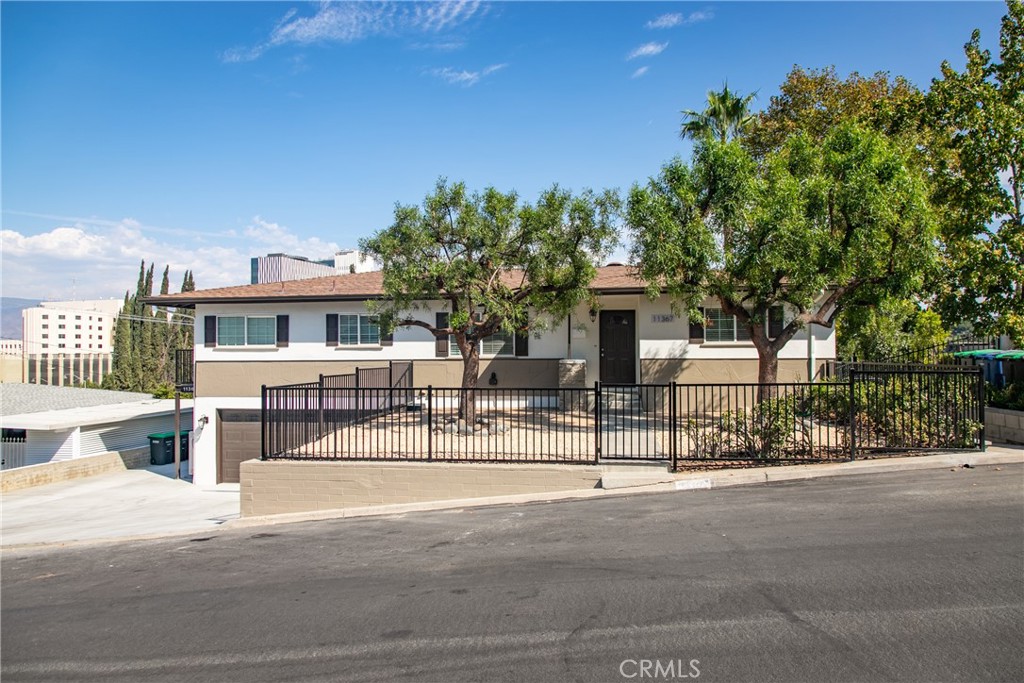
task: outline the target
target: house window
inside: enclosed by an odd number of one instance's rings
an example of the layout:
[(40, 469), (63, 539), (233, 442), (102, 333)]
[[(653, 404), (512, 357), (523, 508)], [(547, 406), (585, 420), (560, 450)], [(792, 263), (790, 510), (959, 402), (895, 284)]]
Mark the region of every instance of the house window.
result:
[[(492, 335), (481, 340), (480, 345), (481, 355), (488, 356), (512, 356), (514, 353), (514, 337), (503, 330), (499, 330)], [(455, 339), (454, 335), (449, 335), (449, 356), (461, 357), (461, 353)]]
[(750, 341), (749, 329), (744, 325), (738, 325), (735, 316), (726, 314), (719, 308), (706, 308), (705, 313), (705, 339), (709, 342), (725, 342)]
[(58, 329), (65, 329), (65, 325), (63, 324), (58, 324)]
[(45, 324), (45, 323), (41, 325), (42, 330), (43, 329), (48, 329), (48, 324)]
[(276, 319), (272, 316), (222, 316), (217, 318), (217, 346), (270, 346), (276, 344)]
[(61, 314), (59, 316), (58, 314), (58, 319), (62, 320), (65, 319), (65, 315)]
[(42, 339), (48, 339), (48, 335), (47, 333), (43, 333), (41, 336)]
[(380, 328), (374, 316), (349, 314), (339, 314), (339, 332), (338, 341), (339, 345), (380, 345)]
[(75, 320), (80, 320), (82, 319), (80, 315), (76, 315), (75, 318)]
[(48, 314), (44, 314), (40, 317), (45, 320), (48, 319)]

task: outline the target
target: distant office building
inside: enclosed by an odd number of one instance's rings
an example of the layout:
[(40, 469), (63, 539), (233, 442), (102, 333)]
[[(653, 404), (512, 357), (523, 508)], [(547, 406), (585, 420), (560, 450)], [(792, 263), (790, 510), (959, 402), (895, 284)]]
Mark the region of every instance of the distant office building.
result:
[(251, 258), (251, 284), (258, 284), (315, 278), (348, 273), (378, 270), (380, 266), (370, 259), (364, 259), (362, 253), (357, 250), (343, 250), (336, 253), (332, 259), (314, 260), (300, 256), (294, 256), (280, 253)]
[(117, 315), (123, 304), (122, 300), (110, 299), (97, 300), (44, 302), (37, 307), (23, 309), (22, 314), (22, 332), (23, 354), (31, 355), (64, 353), (69, 354), (110, 354), (113, 349), (112, 339)]
[(370, 258), (365, 256), (362, 252), (353, 249), (351, 250), (342, 250), (335, 253), (334, 260), (334, 265), (336, 274), (367, 272), (380, 270), (380, 264)]
[(23, 353), (23, 342), (19, 339), (0, 339), (0, 356), (10, 356), (21, 357)]
[(113, 338), (117, 316), (123, 304), (123, 300), (113, 299), (43, 302), (39, 306), (22, 310), (22, 347), (19, 378), (15, 379), (10, 372), (4, 371), (4, 381), (20, 381), (32, 384), (46, 384), (68, 386), (83, 385), (87, 382), (99, 384), (112, 368)]

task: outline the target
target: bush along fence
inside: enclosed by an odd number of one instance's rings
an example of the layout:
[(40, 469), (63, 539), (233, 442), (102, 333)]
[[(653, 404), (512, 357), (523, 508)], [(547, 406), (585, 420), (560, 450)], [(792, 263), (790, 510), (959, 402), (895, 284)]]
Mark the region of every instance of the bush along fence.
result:
[(413, 387), (411, 364), (393, 363), (390, 367), (360, 370), (353, 375), (321, 376), (317, 382), (262, 388), (262, 459), (594, 463), (613, 460), (668, 461), (675, 468), (686, 462), (814, 462), (910, 451), (984, 449), (984, 383), (978, 367), (850, 368), (841, 381), (779, 384), (596, 384), (591, 388), (462, 388)]

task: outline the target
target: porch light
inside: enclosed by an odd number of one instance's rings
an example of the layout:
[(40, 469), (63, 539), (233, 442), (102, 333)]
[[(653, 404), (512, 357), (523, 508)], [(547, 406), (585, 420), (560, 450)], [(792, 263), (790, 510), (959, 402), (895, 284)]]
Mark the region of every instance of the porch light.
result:
[(592, 306), (589, 310), (589, 316), (591, 323), (596, 322), (597, 316), (597, 311)]

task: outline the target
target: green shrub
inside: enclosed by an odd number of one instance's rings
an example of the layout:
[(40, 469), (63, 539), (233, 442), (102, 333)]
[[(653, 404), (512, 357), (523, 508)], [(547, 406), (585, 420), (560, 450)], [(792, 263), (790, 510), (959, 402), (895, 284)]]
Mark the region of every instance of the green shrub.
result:
[(990, 387), (988, 391), (988, 405), (993, 407), (1013, 410), (1024, 411), (1024, 381), (1019, 381), (1007, 385), (1001, 389), (994, 389)]

